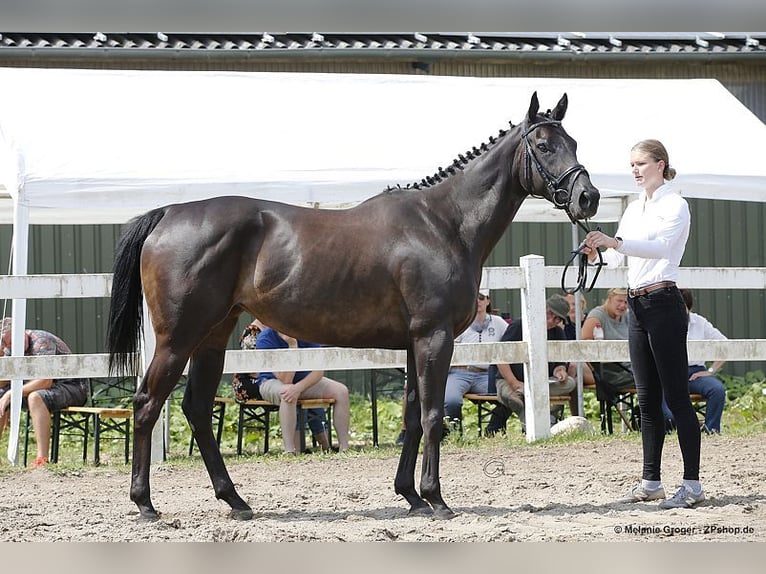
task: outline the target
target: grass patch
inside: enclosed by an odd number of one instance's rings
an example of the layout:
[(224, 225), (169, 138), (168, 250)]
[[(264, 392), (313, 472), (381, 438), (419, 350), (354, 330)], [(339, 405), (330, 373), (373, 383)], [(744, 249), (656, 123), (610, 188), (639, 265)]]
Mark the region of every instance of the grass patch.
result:
[[(521, 431), (520, 421), (514, 416), (508, 422), (507, 434), (489, 438), (478, 436), (478, 407), (466, 401), (463, 408), (463, 435), (453, 432), (443, 443), (444, 450), (467, 448), (494, 448), (502, 446), (539, 447), (550, 445), (626, 440), (638, 442), (640, 434), (615, 432), (612, 436), (600, 435), (598, 402), (594, 393), (586, 391), (584, 398), (585, 415), (597, 432), (594, 436), (580, 433), (556, 436), (529, 444)], [(376, 457), (385, 458), (398, 455), (399, 449), (393, 446), (401, 427), (401, 400), (397, 398), (378, 398), (378, 433), (380, 448), (373, 447), (373, 433), (370, 401), (361, 395), (351, 395), (351, 452), (344, 456)], [(757, 371), (740, 376), (722, 375), (727, 391), (727, 401), (722, 420), (723, 434), (731, 436), (743, 436), (766, 433), (766, 377), (762, 371)], [(263, 431), (248, 430), (245, 435), (242, 458), (236, 455), (237, 406), (229, 406), (225, 413), (221, 449), (226, 462), (256, 460), (266, 463), (282, 461), (280, 432), (277, 417), (273, 414), (270, 434), (270, 453), (262, 456)], [(170, 447), (169, 462), (174, 465), (197, 465), (200, 459), (196, 446), (193, 457), (187, 456), (191, 432), (180, 407), (180, 394), (172, 396), (170, 412)], [(72, 473), (82, 469), (81, 442), (70, 437), (61, 437), (60, 462), (55, 468), (57, 473)], [(102, 438), (101, 458), (102, 466), (126, 469), (120, 441), (110, 441), (106, 436)], [(28, 460), (33, 460), (35, 451), (34, 435), (31, 431)], [(8, 435), (7, 431), (0, 442), (0, 448), (5, 458)], [(92, 466), (92, 436), (90, 440), (88, 466)], [(7, 463), (0, 465), (1, 470), (13, 468)], [(312, 456), (338, 456), (316, 453)], [(23, 450), (23, 431), (19, 440)]]

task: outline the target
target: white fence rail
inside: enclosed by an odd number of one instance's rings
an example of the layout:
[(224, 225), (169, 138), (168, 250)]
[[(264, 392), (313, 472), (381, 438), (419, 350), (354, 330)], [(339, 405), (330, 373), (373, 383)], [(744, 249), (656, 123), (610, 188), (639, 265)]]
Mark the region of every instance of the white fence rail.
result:
[[(310, 370), (347, 370), (406, 367), (405, 351), (395, 350), (324, 347), (291, 350), (227, 351), (223, 373), (254, 372), (262, 370), (279, 371)], [(16, 357), (0, 357), (0, 379), (62, 378), (83, 377), (108, 377), (108, 354), (73, 354), (60, 356)], [(547, 341), (547, 354), (550, 361), (589, 362), (629, 361), (628, 341)], [(732, 339), (723, 341), (690, 341), (687, 346), (690, 360), (707, 360), (724, 359), (732, 361), (762, 360), (766, 355), (766, 339)], [(452, 364), (491, 363), (524, 363), (530, 361), (526, 342), (464, 344), (455, 347)]]

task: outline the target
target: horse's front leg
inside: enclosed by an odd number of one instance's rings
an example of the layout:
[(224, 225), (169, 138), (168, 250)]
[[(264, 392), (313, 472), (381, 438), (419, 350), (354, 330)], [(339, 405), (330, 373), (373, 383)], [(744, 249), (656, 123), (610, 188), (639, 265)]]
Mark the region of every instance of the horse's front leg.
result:
[(237, 493), (227, 470), (212, 430), (212, 406), (222, 371), (225, 351), (209, 350), (196, 351), (192, 359), (189, 378), (182, 403), (183, 410), (191, 427), (201, 455), (208, 471), (217, 498), (226, 502), (231, 508), (230, 517), (239, 520), (250, 520), (253, 516), (252, 509)]
[(185, 362), (165, 360), (161, 352), (156, 352), (133, 399), (134, 411), (134, 434), (130, 498), (139, 508), (141, 520), (155, 521), (160, 517), (151, 502), (149, 477), (151, 456), (151, 445), (152, 431), (166, 399), (180, 376)]
[(414, 474), (420, 441), (423, 433), (421, 422), (421, 408), (418, 389), (414, 354), (411, 349), (407, 351), (407, 373), (405, 419), (405, 438), (395, 479), (395, 492), (405, 498), (411, 507), (409, 513), (413, 515), (431, 514), (432, 510), (430, 505), (420, 497), (415, 488)]
[(421, 420), (424, 436), (424, 447), (421, 480), (421, 497), (430, 503), (437, 518), (453, 518), (455, 514), (444, 501), (441, 494), (439, 473), (440, 445), (442, 437), (446, 380), (454, 346), (454, 341), (450, 330), (435, 331), (430, 337), (416, 339), (414, 345), (416, 366), (418, 375), (418, 387), (421, 405)]

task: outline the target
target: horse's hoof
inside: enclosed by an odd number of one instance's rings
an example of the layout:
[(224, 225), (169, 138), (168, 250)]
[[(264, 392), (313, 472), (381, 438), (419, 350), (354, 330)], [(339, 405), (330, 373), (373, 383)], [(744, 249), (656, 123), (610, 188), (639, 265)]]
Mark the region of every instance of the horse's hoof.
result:
[(144, 523), (150, 523), (158, 521), (160, 517), (159, 513), (155, 511), (141, 511), (140, 515), (137, 522)]
[(433, 509), (433, 515), (435, 519), (444, 520), (448, 520), (453, 518), (457, 516), (450, 508), (446, 507), (440, 508)]
[(247, 508), (248, 509), (232, 509), (229, 514), (229, 518), (240, 521), (245, 521), (250, 520), (254, 517), (254, 513), (251, 509)]
[(431, 516), (433, 513), (433, 509), (427, 505), (421, 506), (412, 506), (408, 512), (408, 516)]

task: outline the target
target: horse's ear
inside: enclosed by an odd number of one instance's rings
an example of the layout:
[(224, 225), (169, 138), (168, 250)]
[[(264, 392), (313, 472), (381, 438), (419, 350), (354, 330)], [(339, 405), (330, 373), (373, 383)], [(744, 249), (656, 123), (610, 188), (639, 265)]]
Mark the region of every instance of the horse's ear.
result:
[(553, 111), (552, 116), (554, 120), (561, 121), (564, 117), (567, 109), (568, 103), (568, 98), (565, 92)]
[(538, 112), (539, 108), (539, 102), (536, 90), (532, 96), (527, 116), (529, 122), (534, 122)]

